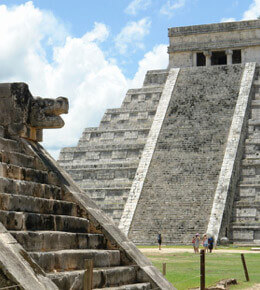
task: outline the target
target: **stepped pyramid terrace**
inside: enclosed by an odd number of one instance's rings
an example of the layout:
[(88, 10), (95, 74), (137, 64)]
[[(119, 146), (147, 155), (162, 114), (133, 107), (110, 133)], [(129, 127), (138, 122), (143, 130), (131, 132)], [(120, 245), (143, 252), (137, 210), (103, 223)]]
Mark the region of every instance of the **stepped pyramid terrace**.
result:
[(98, 127), (85, 129), (76, 147), (62, 148), (58, 162), (72, 177), (77, 184), (112, 218), (119, 227), (135, 244), (155, 244), (157, 233), (161, 232), (165, 244), (188, 244), (195, 232), (213, 234), (216, 240), (226, 237), (232, 242), (242, 244), (260, 244), (260, 78), (260, 20), (246, 21), (170, 28), (168, 32), (170, 43), (168, 48), (169, 64), (167, 69), (147, 71), (142, 88), (129, 89), (120, 108), (107, 109)]
[(85, 259), (92, 260), (93, 266), (92, 289), (122, 290), (175, 289), (150, 262), (140, 252), (130, 240), (116, 227), (114, 223), (73, 181), (70, 177), (52, 158), (39, 143), (42, 139), (42, 130), (46, 128), (60, 128), (65, 124), (59, 115), (68, 112), (68, 102), (66, 98), (48, 99), (34, 98), (25, 83), (5, 83), (0, 85), (0, 205), (0, 288), (4, 289), (49, 290), (53, 289), (70, 290), (83, 290), (83, 281), (89, 283), (90, 279), (83, 279), (85, 270)]

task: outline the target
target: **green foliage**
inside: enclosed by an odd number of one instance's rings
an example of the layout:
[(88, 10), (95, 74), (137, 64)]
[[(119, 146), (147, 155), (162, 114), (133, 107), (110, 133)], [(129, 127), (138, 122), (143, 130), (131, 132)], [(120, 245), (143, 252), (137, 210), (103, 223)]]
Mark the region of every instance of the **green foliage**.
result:
[[(237, 279), (239, 285), (235, 286), (229, 289), (242, 289), (250, 286), (256, 283), (260, 283), (260, 254), (244, 254), (246, 261), (250, 278), (250, 283), (246, 282), (243, 270), (240, 253), (220, 253), (216, 252), (211, 254), (206, 254), (206, 287), (216, 284), (216, 282), (224, 279), (233, 278)], [(199, 287), (200, 283), (200, 256), (192, 253), (162, 253), (145, 254), (153, 263), (158, 269), (162, 271), (162, 263), (167, 263), (167, 271), (166, 278), (179, 290)]]

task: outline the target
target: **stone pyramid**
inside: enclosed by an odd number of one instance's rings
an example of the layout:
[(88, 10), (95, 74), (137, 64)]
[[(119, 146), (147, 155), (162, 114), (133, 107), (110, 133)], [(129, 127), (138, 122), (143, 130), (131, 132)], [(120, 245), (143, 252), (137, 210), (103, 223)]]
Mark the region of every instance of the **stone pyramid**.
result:
[[(245, 177), (237, 175), (242, 168), (240, 164), (245, 149), (249, 148), (248, 141), (253, 142), (250, 148), (256, 148), (257, 124), (258, 89), (257, 85), (258, 69), (252, 69), (252, 64), (247, 65), (219, 66), (207, 68), (190, 68), (167, 71), (151, 71), (147, 73), (143, 88), (128, 91), (120, 109), (107, 110), (99, 128), (85, 129), (77, 147), (63, 149), (60, 155), (59, 162), (82, 188), (118, 223), (120, 227), (136, 244), (156, 244), (156, 234), (162, 231), (165, 243), (189, 243), (192, 234), (209, 232), (219, 236), (227, 236), (233, 241), (243, 243), (257, 243), (259, 228), (257, 204), (257, 183), (253, 187), (244, 181)], [(229, 154), (227, 146), (231, 136), (230, 127), (234, 121), (238, 98), (245, 86), (248, 86), (246, 111), (243, 117), (243, 123), (250, 117), (248, 128), (242, 128), (239, 140), (253, 135), (246, 143), (240, 142), (241, 147), (236, 153), (236, 182), (240, 181), (237, 188), (230, 176), (227, 184), (223, 184), (225, 178), (220, 179), (220, 174), (226, 161), (224, 157)], [(154, 111), (150, 117), (147, 109), (147, 118), (139, 122), (137, 117), (145, 107), (150, 108), (154, 101)], [(248, 164), (242, 172), (256, 172), (244, 154), (243, 164)], [(249, 73), (252, 79), (242, 79)], [(256, 94), (250, 107), (252, 94)], [(146, 130), (146, 136), (142, 135), (142, 130)], [(234, 192), (229, 194), (231, 185)], [(161, 94), (157, 93), (161, 86)], [(155, 102), (157, 96), (161, 99)], [(256, 84), (252, 85), (255, 77)], [(222, 195), (224, 190), (224, 200)]]
[(85, 263), (85, 259), (92, 259), (94, 265), (93, 276), (93, 289), (106, 289), (113, 290), (130, 289), (134, 290), (155, 289), (175, 289), (160, 273), (139, 251), (134, 245), (97, 206), (72, 180), (50, 156), (38, 142), (41, 141), (42, 129), (47, 128), (58, 128), (63, 126), (63, 120), (58, 116), (68, 111), (68, 103), (65, 98), (51, 99), (32, 98), (27, 85), (23, 83), (13, 83), (11, 84), (0, 84), (0, 150), (0, 244), (1, 248), (0, 255), (0, 287), (17, 286), (16, 289), (47, 289), (78, 290), (83, 289), (83, 279)]
[(190, 244), (192, 237), (195, 233), (214, 235), (216, 242), (225, 236), (232, 242), (244, 244), (260, 244), (259, 169), (259, 121), (260, 117), (259, 90), (260, 20), (169, 28), (170, 44), (168, 48), (169, 58), (169, 67), (165, 70), (147, 71), (142, 88), (129, 90), (120, 108), (107, 110), (98, 128), (86, 128), (76, 147), (62, 149), (58, 162), (72, 177), (81, 188), (99, 204), (104, 211), (112, 217), (122, 231), (136, 244), (156, 244), (157, 233), (162, 233), (164, 244)]

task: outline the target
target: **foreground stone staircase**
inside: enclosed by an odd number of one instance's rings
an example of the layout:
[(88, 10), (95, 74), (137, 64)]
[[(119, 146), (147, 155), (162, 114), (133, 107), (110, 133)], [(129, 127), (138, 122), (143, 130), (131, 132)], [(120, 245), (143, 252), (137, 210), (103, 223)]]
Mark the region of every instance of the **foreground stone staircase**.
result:
[[(0, 195), (1, 199), (0, 221), (38, 264), (57, 285), (61, 289), (70, 289), (77, 279), (82, 279), (84, 270), (84, 259), (93, 259), (94, 265), (94, 288), (100, 288), (125, 284), (130, 289), (151, 289), (150, 283), (136, 284), (137, 274), (137, 266), (121, 266), (120, 250), (108, 250), (107, 241), (102, 234), (90, 233), (90, 224), (77, 204), (67, 201), (57, 175), (44, 166), (35, 156), (30, 155), (20, 147), (18, 141), (4, 138), (3, 133), (0, 140), (1, 148), (1, 176), (0, 181), (1, 191)], [(8, 148), (9, 152), (2, 150)]]
[(256, 69), (256, 77), (254, 83), (254, 93), (253, 93), (250, 111), (250, 115), (247, 128), (248, 132), (246, 141), (245, 142), (245, 150), (242, 162), (241, 169), (240, 181), (238, 185), (234, 203), (233, 214), (232, 233), (233, 231), (233, 242), (243, 244), (260, 244), (260, 77), (259, 79), (260, 70), (259, 65)]
[[(12, 249), (22, 255), (33, 269), (37, 272), (54, 282), (44, 289), (60, 289), (83, 289), (83, 276), (85, 268), (85, 259), (93, 259), (93, 289), (127, 289), (131, 290), (158, 289), (174, 289), (148, 261), (141, 254), (135, 247), (97, 207), (86, 194), (82, 192), (39, 144), (37, 140), (20, 138), (22, 137), (10, 134), (10, 128), (6, 126), (0, 126), (0, 226), (4, 226), (0, 233), (11, 234), (19, 244)], [(18, 99), (18, 108), (23, 101), (24, 84), (22, 84), (22, 93)], [(158, 274), (163, 282), (161, 286), (153, 281)], [(8, 258), (0, 255), (2, 266)], [(21, 285), (22, 289), (37, 289), (34, 287)], [(6, 85), (0, 88), (0, 98), (2, 91), (6, 92)], [(5, 272), (11, 274), (7, 264)], [(5, 237), (0, 234), (0, 242)], [(13, 275), (13, 279), (21, 282)], [(33, 132), (32, 128), (28, 125), (29, 129)], [(22, 118), (28, 122), (28, 118)], [(17, 246), (21, 250), (16, 250)], [(15, 269), (15, 260), (13, 265)]]
[(140, 89), (132, 89), (128, 91), (121, 107), (116, 109), (108, 109), (105, 113), (98, 128), (86, 128), (83, 133), (76, 147), (62, 149), (58, 162), (72, 177), (81, 188), (118, 224), (120, 220), (139, 162), (157, 107), (167, 75), (166, 70), (148, 72), (144, 82), (144, 86)]

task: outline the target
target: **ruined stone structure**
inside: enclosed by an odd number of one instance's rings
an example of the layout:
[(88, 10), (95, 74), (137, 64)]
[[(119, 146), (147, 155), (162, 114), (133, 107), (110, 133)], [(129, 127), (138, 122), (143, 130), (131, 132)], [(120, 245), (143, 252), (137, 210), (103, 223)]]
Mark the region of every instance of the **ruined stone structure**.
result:
[(88, 194), (118, 223), (119, 227), (133, 242), (141, 244), (156, 244), (156, 234), (161, 231), (165, 243), (186, 244), (196, 232), (213, 234), (216, 239), (226, 236), (235, 243), (252, 244), (260, 243), (259, 171), (260, 165), (258, 154), (260, 138), (260, 108), (259, 78), (260, 48), (260, 20), (171, 28), (169, 30), (170, 45), (168, 49), (169, 57), (169, 65), (168, 69), (147, 72), (142, 89), (129, 89), (120, 109), (107, 109), (98, 128), (86, 128), (76, 148), (63, 148), (60, 154), (59, 163)]
[(59, 115), (68, 111), (68, 103), (66, 98), (49, 99), (33, 98), (28, 89), (27, 85), (23, 83), (0, 84), (0, 203), (0, 287), (15, 286), (11, 289), (43, 289), (79, 290), (83, 289), (83, 277), (85, 265), (85, 259), (92, 259), (94, 265), (93, 276), (93, 289), (129, 290), (160, 289), (175, 289), (160, 273), (139, 251), (134, 245), (96, 205), (72, 180), (50, 156), (38, 142), (42, 137), (42, 129), (62, 127), (64, 123)]

